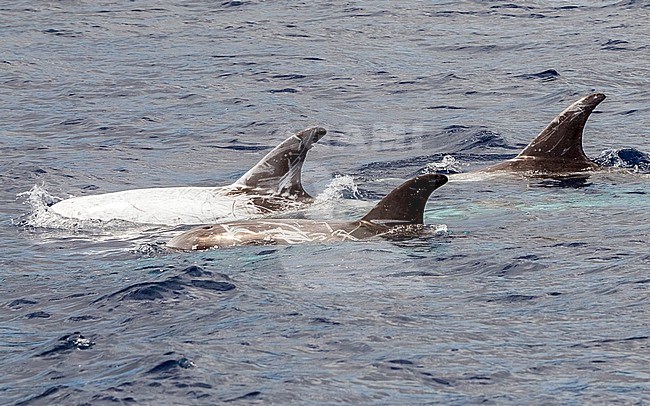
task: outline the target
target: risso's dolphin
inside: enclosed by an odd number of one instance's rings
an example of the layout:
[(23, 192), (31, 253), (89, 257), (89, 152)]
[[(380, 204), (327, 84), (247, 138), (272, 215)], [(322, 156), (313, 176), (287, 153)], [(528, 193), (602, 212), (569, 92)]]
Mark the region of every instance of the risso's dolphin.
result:
[(571, 105), (563, 111), (516, 157), (478, 171), (483, 172), (509, 171), (514, 172), (529, 172), (533, 174), (552, 174), (581, 172), (594, 170), (600, 167), (588, 158), (583, 151), (582, 142), (583, 130), (590, 115), (599, 103), (605, 99), (605, 94), (595, 93), (582, 98)]
[(137, 223), (167, 225), (190, 224), (204, 224), (219, 221), (255, 217), (278, 211), (295, 208), (314, 199), (302, 188), (301, 171), (306, 156), (312, 145), (326, 134), (326, 130), (319, 127), (304, 130), (289, 137), (271, 151), (239, 179), (231, 185), (222, 187), (182, 187), (135, 189), (98, 195), (75, 197), (55, 203), (48, 210), (63, 217), (82, 220), (122, 220)]
[(323, 221), (299, 219), (263, 219), (255, 221), (239, 221), (203, 226), (192, 229), (173, 238), (167, 244), (168, 248), (180, 250), (199, 250), (248, 245), (292, 244), (312, 242), (356, 241), (384, 235), (397, 236), (415, 232), (423, 223), (425, 205), (432, 192), (447, 182), (447, 177), (439, 174), (428, 174), (416, 177), (402, 184), (386, 196), (360, 220), (351, 222), (339, 221)]

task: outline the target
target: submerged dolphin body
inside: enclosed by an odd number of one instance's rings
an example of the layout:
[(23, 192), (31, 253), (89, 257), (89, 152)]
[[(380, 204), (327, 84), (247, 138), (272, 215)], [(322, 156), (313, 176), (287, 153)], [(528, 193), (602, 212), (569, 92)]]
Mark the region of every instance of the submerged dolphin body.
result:
[(605, 98), (604, 94), (595, 93), (580, 99), (561, 112), (524, 150), (514, 158), (480, 170), (480, 172), (495, 172), (499, 171), (522, 172), (529, 172), (535, 174), (553, 174), (583, 172), (598, 169), (599, 165), (590, 160), (584, 153), (582, 145), (582, 136), (585, 125), (591, 113)]
[(317, 242), (356, 241), (382, 235), (399, 235), (413, 230), (414, 226), (422, 225), (426, 202), (433, 191), (447, 182), (447, 177), (439, 174), (426, 174), (409, 180), (398, 187), (385, 197), (360, 220), (351, 222), (337, 221), (322, 221), (298, 219), (263, 219), (256, 221), (238, 221), (197, 227), (175, 237), (166, 244), (168, 248), (180, 250), (198, 250), (248, 245), (285, 244), (294, 244), (306, 242)]
[(300, 132), (289, 137), (271, 151), (239, 179), (231, 185), (223, 187), (183, 187), (136, 189), (97, 195), (77, 197), (61, 201), (51, 206), (48, 210), (63, 217), (82, 220), (122, 220), (137, 223), (167, 225), (190, 224), (204, 224), (219, 221), (253, 217), (297, 207), (314, 199), (302, 188), (301, 171), (306, 156), (312, 145), (326, 134), (326, 129), (315, 127)]

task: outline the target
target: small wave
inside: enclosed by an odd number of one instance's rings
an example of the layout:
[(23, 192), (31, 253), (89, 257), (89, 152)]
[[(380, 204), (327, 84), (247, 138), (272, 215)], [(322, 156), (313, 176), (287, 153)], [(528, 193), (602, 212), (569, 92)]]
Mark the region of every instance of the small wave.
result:
[(269, 93), (277, 94), (278, 93), (297, 93), (298, 91), (297, 89), (293, 88), (284, 88), (280, 89), (273, 89), (269, 90)]
[(605, 167), (629, 169), (636, 173), (650, 173), (650, 156), (647, 154), (633, 148), (624, 148), (622, 149), (609, 149), (604, 151), (597, 157), (593, 160), (598, 164)]
[(275, 79), (286, 80), (297, 80), (306, 78), (306, 76), (305, 75), (297, 74), (282, 74), (278, 75), (275, 75), (271, 77)]
[(554, 80), (559, 79), (560, 75), (555, 69), (549, 69), (544, 71), (536, 73), (532, 73), (516, 75), (515, 77), (528, 80), (541, 80), (545, 82)]
[(602, 44), (601, 45), (603, 50), (618, 51), (622, 50), (626, 50), (630, 49), (626, 46), (630, 43), (628, 41), (622, 40), (613, 39), (609, 39), (609, 40)]
[(85, 350), (90, 348), (94, 346), (95, 342), (85, 337), (78, 332), (74, 332), (74, 333), (63, 336), (59, 338), (57, 343), (54, 347), (43, 352), (37, 355), (40, 357), (56, 355), (62, 353), (66, 353), (76, 349), (81, 350)]
[(458, 151), (462, 151), (481, 150), (495, 148), (514, 149), (518, 149), (518, 147), (510, 146), (503, 137), (498, 134), (486, 129), (480, 129), (473, 132), (467, 139), (463, 140), (459, 147)]
[[(152, 301), (159, 300), (176, 299), (180, 298), (184, 295), (191, 295), (192, 293), (205, 292), (214, 294), (216, 292), (227, 292), (236, 289), (236, 286), (230, 282), (230, 278), (224, 274), (211, 272), (197, 266), (191, 266), (180, 272), (182, 273), (160, 280), (154, 280), (132, 284), (113, 293), (101, 297), (95, 300), (95, 303), (101, 303), (109, 301), (115, 302), (134, 301)], [(224, 280), (221, 281), (214, 281), (215, 276)]]
[(167, 360), (160, 363), (146, 372), (148, 375), (153, 373), (158, 374), (171, 374), (175, 372), (180, 368), (185, 369), (195, 367), (195, 363), (187, 358), (183, 357), (184, 358)]
[(245, 4), (245, 2), (241, 1), (226, 1), (221, 4), (224, 7), (239, 7)]
[(507, 4), (496, 5), (489, 7), (492, 9), (517, 9), (528, 10), (532, 10), (535, 8), (533, 7), (527, 6), (523, 6), (511, 3), (507, 3)]

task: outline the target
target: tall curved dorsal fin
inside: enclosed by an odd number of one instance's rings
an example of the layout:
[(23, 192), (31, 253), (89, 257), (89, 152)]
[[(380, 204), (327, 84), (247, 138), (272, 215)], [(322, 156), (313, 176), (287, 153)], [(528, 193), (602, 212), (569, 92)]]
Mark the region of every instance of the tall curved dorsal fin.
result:
[(319, 127), (314, 127), (302, 131), (289, 137), (277, 146), (233, 184), (237, 186), (242, 186), (252, 189), (265, 189), (278, 194), (287, 194), (301, 198), (308, 198), (312, 197), (304, 190), (301, 181), (301, 173), (303, 164), (307, 154), (313, 144), (319, 140), (326, 134), (326, 129)]
[(549, 172), (563, 172), (580, 171), (597, 167), (584, 153), (582, 145), (583, 130), (588, 119), (593, 111), (605, 98), (605, 94), (595, 93), (582, 98), (571, 105), (563, 111), (515, 158), (487, 168), (486, 171), (505, 170), (515, 170)]
[(371, 210), (362, 218), (362, 221), (369, 221), (404, 224), (423, 224), (424, 210), (428, 199), (432, 192), (444, 184), (449, 180), (446, 176), (438, 174), (428, 174), (416, 177), (407, 181), (393, 190), (386, 196)]
[(529, 156), (553, 158), (559, 158), (569, 160), (574, 160), (589, 161), (583, 150), (582, 141), (583, 129), (590, 115), (599, 103), (605, 99), (606, 95), (596, 93), (582, 98), (571, 105), (557, 116), (518, 156)]

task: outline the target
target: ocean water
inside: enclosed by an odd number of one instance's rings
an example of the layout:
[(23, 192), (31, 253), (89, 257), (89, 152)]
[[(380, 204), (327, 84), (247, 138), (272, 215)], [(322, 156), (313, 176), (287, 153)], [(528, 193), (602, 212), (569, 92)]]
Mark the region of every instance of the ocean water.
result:
[[(171, 2), (110, 1), (11, 2), (0, 5), (0, 170), (2, 207), (0, 211), (0, 404), (45, 404), (646, 404), (650, 402), (650, 244), (649, 209), (650, 45), (648, 1), (368, 1), (308, 3), (275, 1)], [(448, 230), (413, 239), (325, 245), (263, 246), (191, 253), (168, 253), (162, 246), (178, 229), (101, 224), (90, 227), (34, 222), (34, 215), (53, 199), (146, 187), (226, 185), (236, 179), (288, 134), (318, 124), (329, 132), (309, 153), (302, 177), (306, 188), (319, 202), (298, 216), (355, 220), (402, 180), (426, 171), (468, 172), (513, 156), (570, 103), (594, 91), (608, 95), (587, 123), (584, 139), (585, 152), (611, 168), (585, 178), (558, 180), (508, 176), (453, 180), (432, 194), (424, 218), (432, 228)]]

